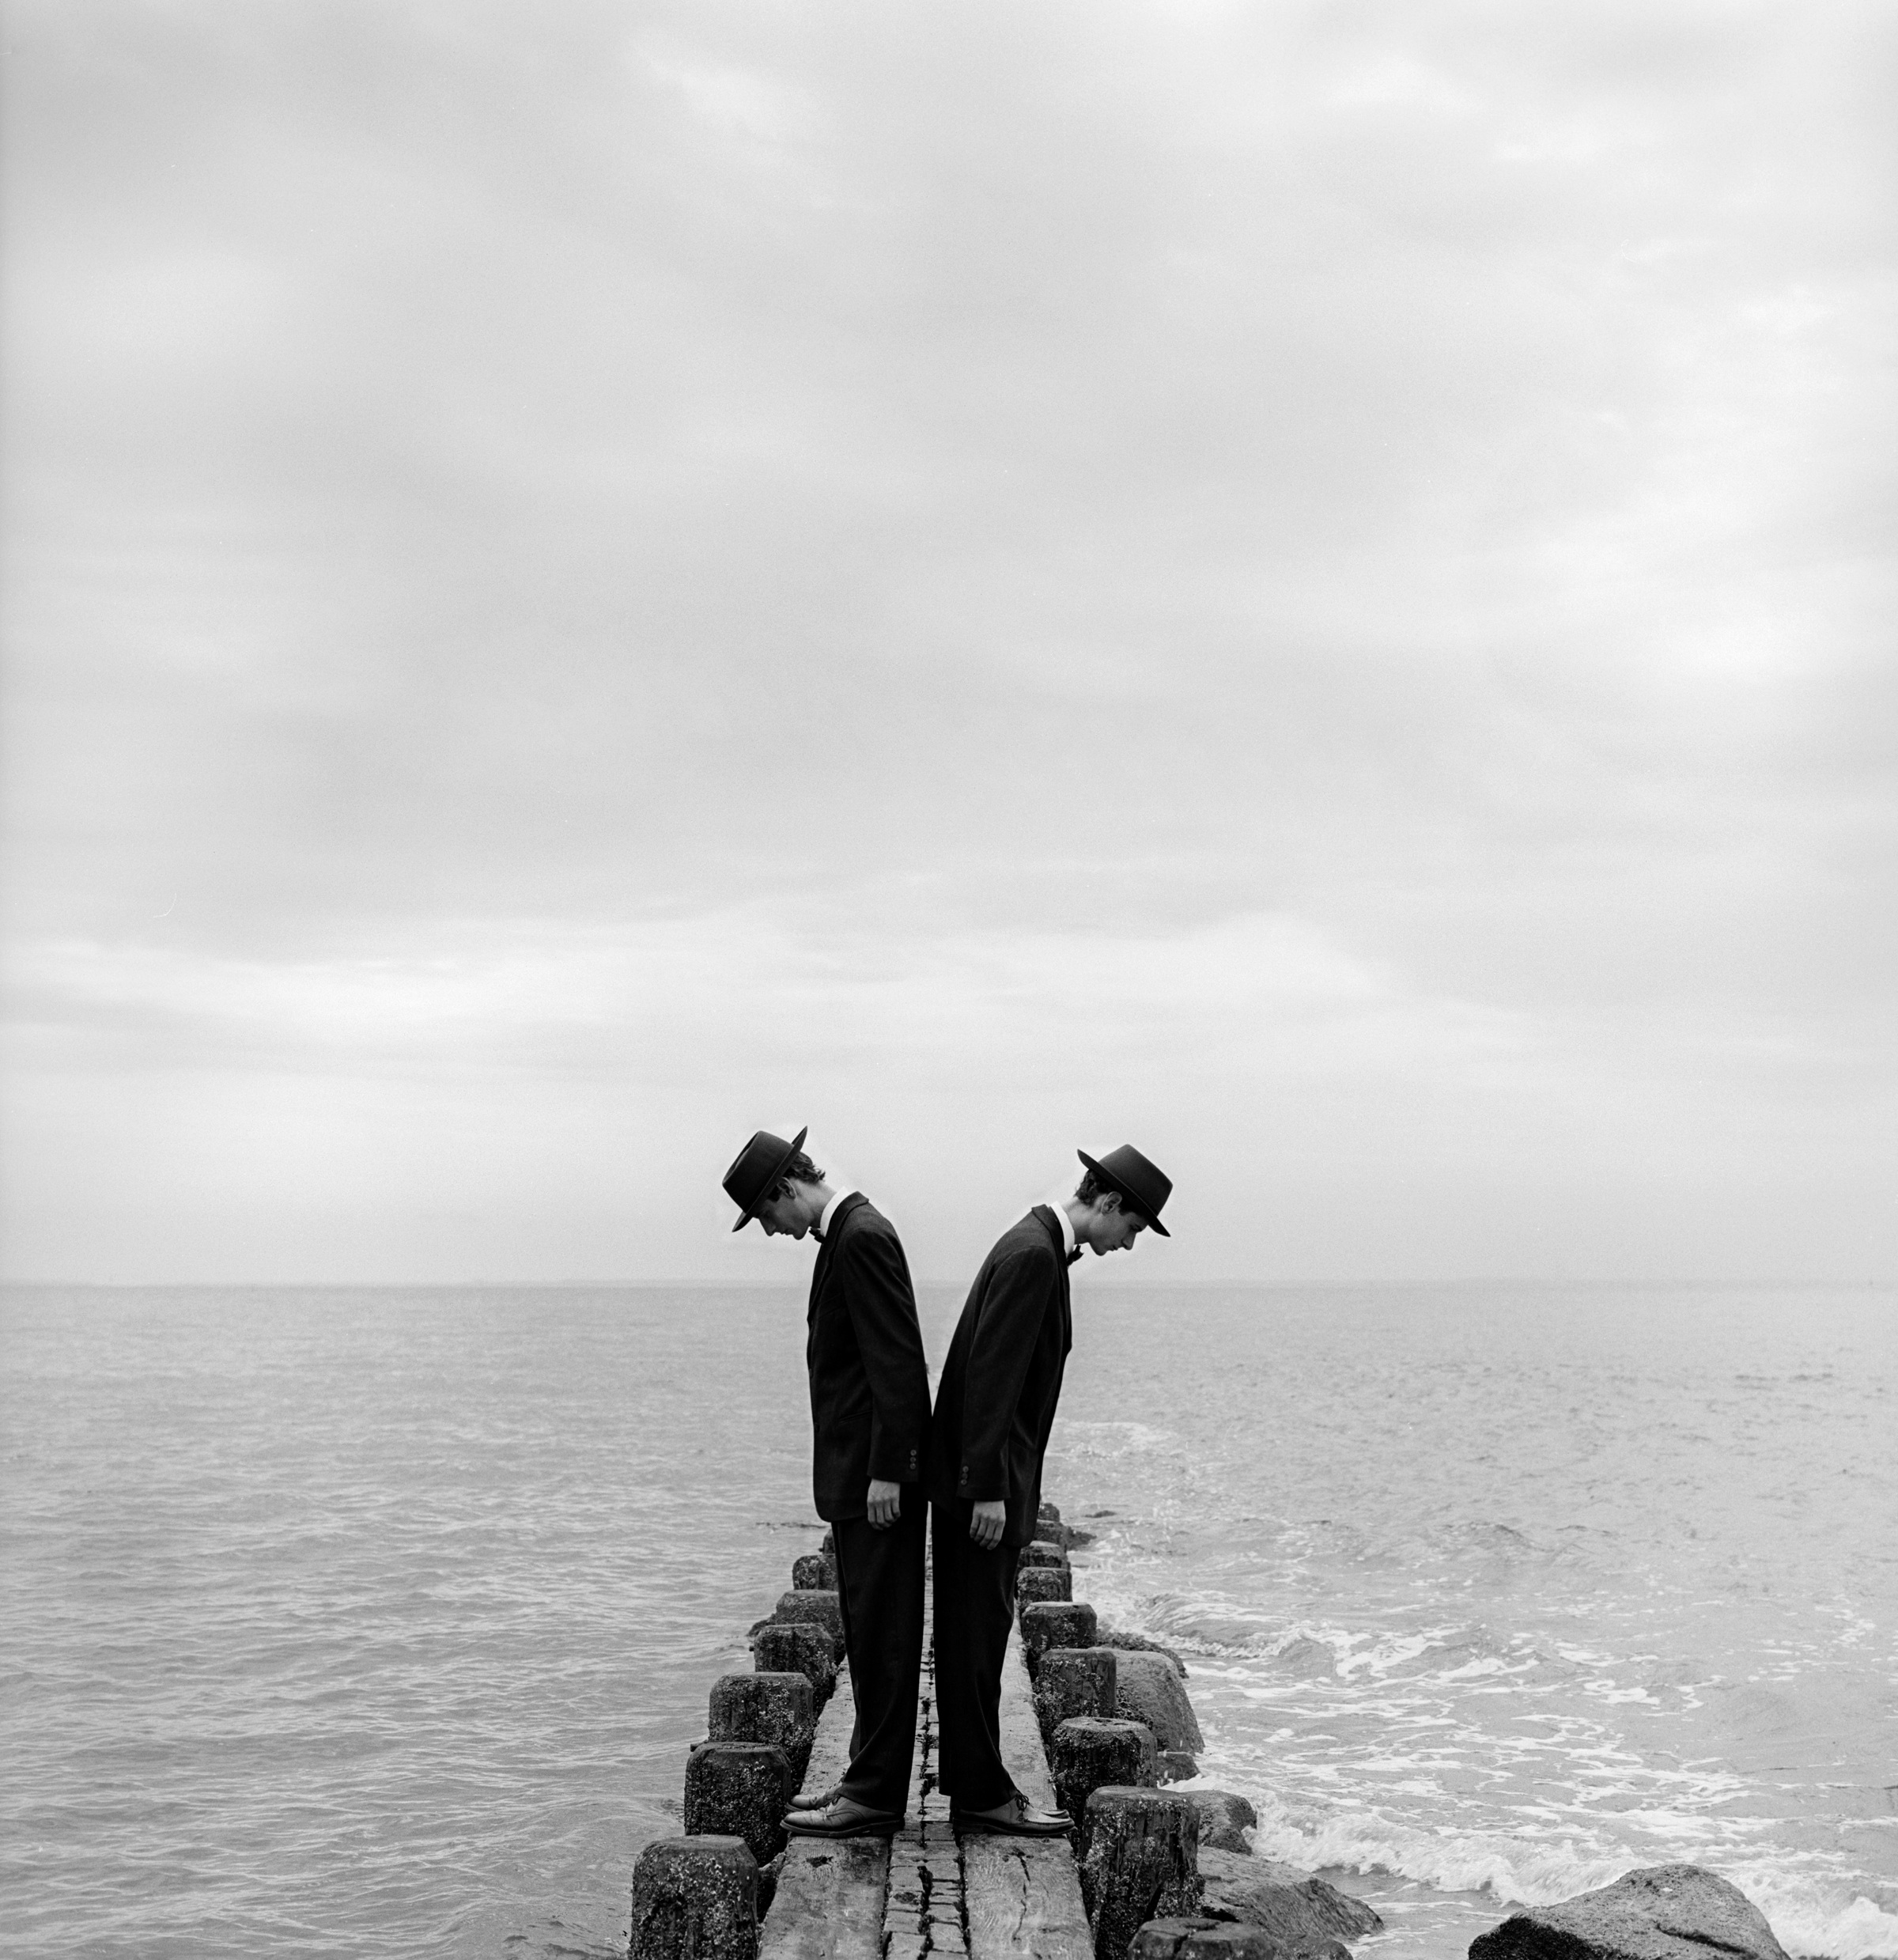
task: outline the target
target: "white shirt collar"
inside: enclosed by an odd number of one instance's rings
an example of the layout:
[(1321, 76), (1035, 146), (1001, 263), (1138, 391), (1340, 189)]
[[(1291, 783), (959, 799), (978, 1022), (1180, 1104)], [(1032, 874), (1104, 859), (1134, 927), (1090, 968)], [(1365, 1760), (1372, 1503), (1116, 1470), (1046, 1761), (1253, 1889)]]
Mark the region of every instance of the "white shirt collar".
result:
[(827, 1239), (832, 1220), (838, 1208), (846, 1198), (856, 1194), (853, 1188), (836, 1192), (828, 1201), (815, 1226), (816, 1235), (820, 1241)]
[(1064, 1255), (1072, 1257), (1077, 1250), (1077, 1241), (1072, 1221), (1061, 1202), (1051, 1202), (1050, 1206), (1059, 1222), (1063, 1239)]

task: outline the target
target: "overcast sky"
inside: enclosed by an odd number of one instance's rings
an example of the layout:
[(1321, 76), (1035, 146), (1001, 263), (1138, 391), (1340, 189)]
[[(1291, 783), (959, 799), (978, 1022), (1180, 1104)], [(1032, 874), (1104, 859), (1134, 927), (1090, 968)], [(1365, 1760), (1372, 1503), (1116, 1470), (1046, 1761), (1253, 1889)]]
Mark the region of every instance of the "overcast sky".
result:
[(809, 6), (8, 3), (5, 16), (4, 899), (11, 1024), (1, 1171), (8, 1273), (112, 1279), (801, 1278), (807, 1255), (730, 1233), (718, 1178), (752, 1128), (799, 1126), (897, 1220), (919, 1275), (965, 1281), (996, 1232), (1089, 1150), (1134, 1141), (1176, 1179), (1173, 1238), (1125, 1263), (1128, 1279), (1545, 1277), (1889, 1280), (1898, 1273), (1898, 498), (1897, 14), (1887, 5)]

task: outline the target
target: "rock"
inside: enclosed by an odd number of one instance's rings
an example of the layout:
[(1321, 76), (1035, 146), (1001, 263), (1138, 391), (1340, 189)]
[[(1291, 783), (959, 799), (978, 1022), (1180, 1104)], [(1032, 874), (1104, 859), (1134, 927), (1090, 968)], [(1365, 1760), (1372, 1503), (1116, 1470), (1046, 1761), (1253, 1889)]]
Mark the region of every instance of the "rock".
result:
[(1163, 1654), (1139, 1650), (1116, 1649), (1117, 1716), (1144, 1723), (1152, 1731), (1160, 1749), (1193, 1754), (1204, 1749), (1204, 1739), (1182, 1682), (1172, 1662)]
[(1024, 1658), (1032, 1678), (1043, 1653), (1053, 1649), (1088, 1648), (1095, 1645), (1096, 1616), (1091, 1606), (1081, 1602), (1041, 1602), (1024, 1605), (1019, 1610), (1019, 1622)]
[(1783, 1950), (1764, 1915), (1734, 1885), (1706, 1868), (1685, 1863), (1632, 1870), (1609, 1886), (1544, 1908), (1518, 1913), (1471, 1943), (1470, 1960), (1709, 1960), (1710, 1951), (1726, 1960), (1786, 1960)]
[(1254, 1807), (1241, 1795), (1224, 1791), (1208, 1790), (1183, 1793), (1199, 1813), (1199, 1843), (1202, 1849), (1211, 1848), (1249, 1856), (1250, 1847), (1242, 1834), (1244, 1829), (1256, 1828), (1258, 1818)]
[(826, 1528), (820, 1546), (820, 1554), (834, 1559), (835, 1549), (834, 1532), (833, 1529)]
[(792, 1788), (800, 1788), (816, 1732), (816, 1704), (811, 1682), (801, 1671), (728, 1674), (715, 1682), (709, 1696), (709, 1730), (710, 1741), (766, 1743), (781, 1750), (789, 1768)]
[(1017, 1570), (1016, 1596), (1019, 1606), (1043, 1601), (1069, 1602), (1072, 1597), (1072, 1577), (1066, 1568), (1033, 1567)]
[(1083, 1898), (1094, 1934), (1096, 1960), (1123, 1960), (1140, 1927), (1155, 1917), (1198, 1916), (1200, 1886), (1196, 1868), (1197, 1814), (1182, 1796), (1149, 1788), (1107, 1785), (1092, 1792), (1087, 1806), (1087, 1848), (1079, 1874)]
[(1030, 1568), (1049, 1567), (1066, 1570), (1070, 1564), (1066, 1551), (1059, 1545), (1045, 1541), (1038, 1540), (1023, 1548), (1018, 1554), (1018, 1571)]
[(684, 1821), (688, 1835), (725, 1834), (743, 1839), (757, 1864), (767, 1863), (786, 1845), (782, 1820), (792, 1788), (784, 1752), (768, 1744), (707, 1741), (688, 1753), (683, 1803)]
[(794, 1561), (792, 1570), (792, 1584), (795, 1590), (836, 1591), (837, 1585), (834, 1560), (821, 1553), (801, 1555)]
[(1111, 1651), (1098, 1648), (1056, 1648), (1042, 1654), (1035, 1677), (1034, 1693), (1038, 1720), (1045, 1742), (1064, 1720), (1079, 1716), (1113, 1718), (1115, 1704), (1116, 1665)]
[(845, 1650), (841, 1606), (837, 1594), (834, 1591), (794, 1590), (781, 1596), (773, 1616), (778, 1622), (813, 1624), (823, 1628), (832, 1637), (834, 1659), (841, 1660)]
[(1063, 1721), (1054, 1731), (1049, 1752), (1050, 1772), (1058, 1805), (1075, 1821), (1076, 1855), (1084, 1856), (1087, 1849), (1087, 1800), (1095, 1789), (1108, 1785), (1149, 1787), (1155, 1784), (1153, 1738), (1140, 1724), (1083, 1716)]
[(800, 1672), (811, 1682), (817, 1708), (821, 1711), (834, 1690), (837, 1671), (829, 1630), (819, 1625), (766, 1621), (754, 1629), (751, 1642), (755, 1667), (760, 1673)]
[(1219, 1849), (1201, 1848), (1198, 1866), (1204, 1887), (1204, 1913), (1261, 1927), (1289, 1944), (1332, 1939), (1351, 1940), (1382, 1929), (1383, 1921), (1371, 1907), (1318, 1878), (1281, 1863)]
[(781, 1852), (758, 1871), (757, 1915), (761, 1922), (773, 1904), (788, 1849)]
[(1198, 1917), (1156, 1919), (1141, 1927), (1129, 1951), (1130, 1960), (1350, 1960), (1349, 1951), (1335, 1940), (1325, 1939), (1289, 1945), (1259, 1927)]
[(1156, 1767), (1159, 1781), (1163, 1784), (1190, 1780), (1199, 1774), (1198, 1763), (1191, 1754), (1180, 1750), (1158, 1752)]
[(1049, 1542), (1064, 1549), (1093, 1542), (1094, 1534), (1082, 1529), (1063, 1523), (1058, 1508), (1045, 1501), (1039, 1506), (1036, 1528), (1036, 1541)]
[(758, 1947), (758, 1865), (751, 1852), (739, 1838), (727, 1834), (701, 1834), (656, 1841), (644, 1848), (636, 1864), (632, 1888), (631, 1960), (755, 1960)]
[(1098, 1633), (1098, 1644), (1124, 1651), (1163, 1653), (1172, 1662), (1183, 1680), (1189, 1678), (1190, 1671), (1181, 1655), (1175, 1650), (1138, 1633), (1103, 1625)]

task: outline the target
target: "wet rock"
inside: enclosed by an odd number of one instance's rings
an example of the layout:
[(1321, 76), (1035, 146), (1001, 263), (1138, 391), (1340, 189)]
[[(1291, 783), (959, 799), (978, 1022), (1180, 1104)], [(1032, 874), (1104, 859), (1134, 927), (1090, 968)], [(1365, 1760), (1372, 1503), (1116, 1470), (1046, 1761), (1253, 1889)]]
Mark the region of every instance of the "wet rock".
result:
[(1160, 1783), (1169, 1784), (1190, 1780), (1200, 1773), (1197, 1759), (1184, 1750), (1159, 1751), (1156, 1765)]
[(837, 1588), (834, 1559), (821, 1553), (800, 1555), (793, 1561), (792, 1584), (795, 1590), (835, 1591)]
[(1117, 1681), (1116, 1713), (1124, 1719), (1142, 1722), (1151, 1730), (1161, 1750), (1193, 1754), (1204, 1749), (1204, 1739), (1182, 1679), (1172, 1661), (1163, 1653), (1116, 1649)]
[(1034, 1567), (1017, 1570), (1016, 1591), (1018, 1606), (1042, 1601), (1069, 1602), (1072, 1596), (1072, 1577), (1067, 1568)]
[(1083, 1648), (1095, 1645), (1096, 1617), (1092, 1606), (1082, 1602), (1038, 1602), (1021, 1606), (1019, 1621), (1024, 1658), (1032, 1678), (1038, 1668), (1042, 1655), (1054, 1648)]
[(1061, 1722), (1076, 1717), (1113, 1717), (1115, 1704), (1116, 1667), (1111, 1651), (1098, 1648), (1057, 1648), (1042, 1654), (1035, 1675), (1034, 1693), (1038, 1719), (1045, 1742)]
[(1473, 1941), (1469, 1950), (1471, 1960), (1786, 1960), (1784, 1951), (1764, 1916), (1737, 1887), (1709, 1870), (1688, 1863), (1631, 1871), (1610, 1885), (1548, 1907), (1518, 1913)]
[(742, 1838), (757, 1864), (766, 1864), (786, 1846), (782, 1819), (793, 1788), (784, 1753), (775, 1746), (759, 1743), (709, 1741), (695, 1746), (688, 1754), (684, 1792), (684, 1821), (688, 1835), (727, 1835)]
[(656, 1841), (644, 1848), (635, 1865), (632, 1890), (631, 1960), (755, 1960), (758, 1947), (758, 1865), (743, 1841), (729, 1834), (701, 1834)]
[(817, 1625), (769, 1621), (759, 1623), (751, 1640), (755, 1668), (761, 1673), (801, 1672), (811, 1684), (816, 1707), (820, 1712), (834, 1690), (837, 1669), (829, 1629)]
[(1096, 1960), (1122, 1960), (1141, 1926), (1154, 1918), (1198, 1916), (1200, 1886), (1196, 1867), (1197, 1814), (1182, 1796), (1154, 1789), (1107, 1785), (1092, 1792), (1087, 1806), (1087, 1848), (1078, 1873), (1083, 1898), (1094, 1935)]
[(1066, 1552), (1061, 1546), (1049, 1542), (1038, 1540), (1023, 1548), (1018, 1554), (1018, 1571), (1030, 1568), (1050, 1567), (1060, 1569), (1068, 1569), (1070, 1563)]
[(1049, 1751), (1050, 1770), (1057, 1803), (1075, 1821), (1076, 1855), (1085, 1856), (1087, 1840), (1087, 1801), (1095, 1790), (1108, 1784), (1148, 1788), (1155, 1783), (1153, 1738), (1140, 1724), (1083, 1716), (1064, 1720), (1055, 1729)]
[(1204, 1913), (1258, 1926), (1289, 1943), (1329, 1939), (1352, 1940), (1381, 1929), (1384, 1922), (1371, 1906), (1317, 1877), (1280, 1862), (1202, 1846), (1198, 1865), (1204, 1886)]
[(1200, 1917), (1156, 1919), (1141, 1927), (1129, 1951), (1129, 1960), (1349, 1960), (1349, 1950), (1335, 1940), (1325, 1939), (1289, 1944), (1259, 1927)]
[(1036, 1541), (1049, 1542), (1064, 1550), (1093, 1542), (1094, 1534), (1081, 1528), (1063, 1523), (1059, 1508), (1044, 1501), (1038, 1508), (1036, 1531)]
[(1257, 1827), (1257, 1818), (1254, 1807), (1244, 1797), (1229, 1792), (1212, 1790), (1184, 1792), (1199, 1813), (1199, 1841), (1200, 1847), (1250, 1856), (1250, 1848), (1242, 1833), (1246, 1829)]
[(711, 1741), (772, 1744), (783, 1752), (790, 1771), (792, 1789), (801, 1786), (816, 1732), (816, 1702), (811, 1683), (801, 1671), (728, 1674), (715, 1682), (709, 1696), (709, 1732)]
[(1163, 1653), (1172, 1662), (1183, 1680), (1189, 1678), (1190, 1671), (1179, 1652), (1140, 1633), (1102, 1624), (1098, 1636), (1098, 1644), (1124, 1651)]
[(781, 1596), (772, 1618), (781, 1622), (819, 1625), (831, 1636), (834, 1659), (841, 1660), (845, 1652), (839, 1596), (834, 1591), (794, 1590)]

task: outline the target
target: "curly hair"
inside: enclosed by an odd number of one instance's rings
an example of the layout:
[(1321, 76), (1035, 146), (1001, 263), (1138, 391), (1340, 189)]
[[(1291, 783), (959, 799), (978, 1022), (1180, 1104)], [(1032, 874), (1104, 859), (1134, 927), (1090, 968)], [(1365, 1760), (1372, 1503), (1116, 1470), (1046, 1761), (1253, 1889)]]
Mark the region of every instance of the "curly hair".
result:
[(801, 1150), (794, 1153), (781, 1174), (770, 1194), (773, 1198), (792, 1195), (792, 1182), (815, 1185), (825, 1182), (827, 1174), (822, 1168), (816, 1166), (807, 1153)]

